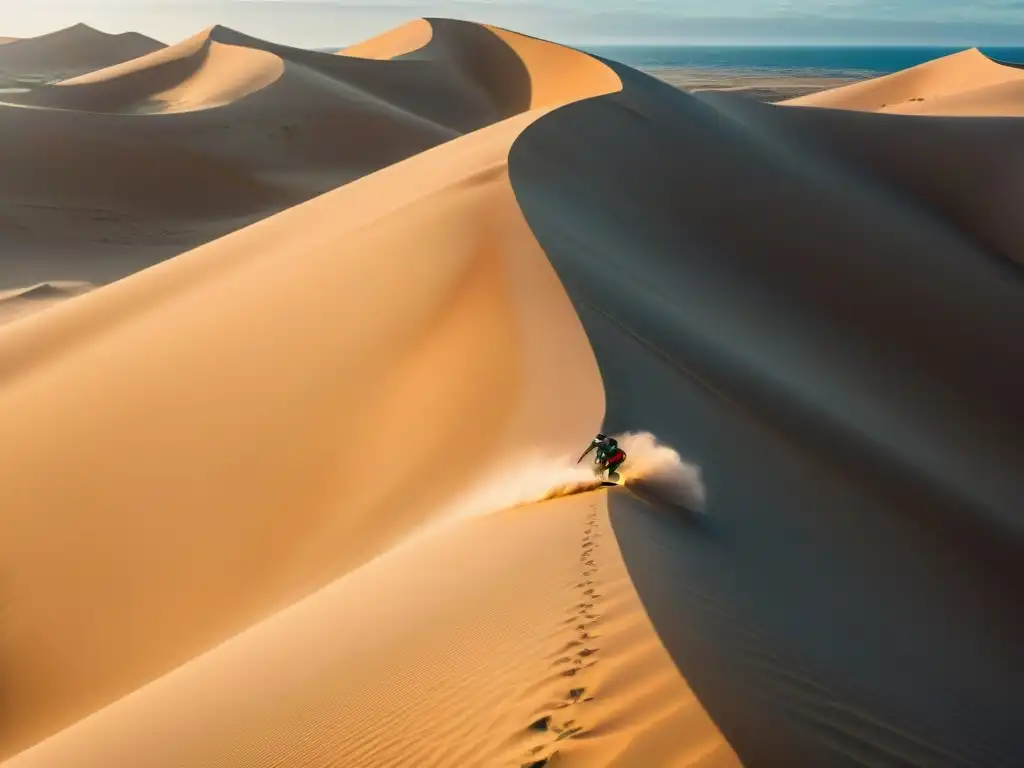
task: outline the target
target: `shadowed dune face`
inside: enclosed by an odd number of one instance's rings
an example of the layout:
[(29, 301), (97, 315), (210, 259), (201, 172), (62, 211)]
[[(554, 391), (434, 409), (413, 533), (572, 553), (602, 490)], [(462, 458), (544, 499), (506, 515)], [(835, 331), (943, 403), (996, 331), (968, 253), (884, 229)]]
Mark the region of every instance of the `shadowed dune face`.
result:
[(151, 53), (163, 47), (162, 43), (136, 33), (110, 35), (81, 24), (70, 28), (38, 37), (18, 40), (6, 38), (0, 53), (0, 73), (9, 76), (58, 74), (91, 70), (110, 66)]
[[(1016, 266), (930, 212), (902, 148), (956, 148), (995, 166), (1008, 124), (998, 120), (914, 126), (887, 117), (732, 105), (727, 97), (700, 100), (617, 66), (624, 91), (562, 108), (531, 125), (510, 153), (510, 175), (524, 214), (569, 291), (595, 349), (608, 397), (606, 429), (649, 429), (702, 468), (709, 516), (698, 521), (619, 495), (611, 496), (611, 519), (631, 573), (659, 634), (746, 764), (847, 765), (898, 760), (949, 765), (1011, 762), (1020, 741), (1012, 712), (1023, 678), (1014, 658), (1024, 639), (1019, 610), (1022, 483), (1013, 425), (1024, 419), (1018, 392), (1024, 390), (1022, 286)], [(972, 195), (999, 204), (1008, 187), (951, 189), (946, 204), (970, 211)]]
[(1021, 67), (994, 61), (976, 49), (970, 49), (889, 75), (812, 94), (783, 102), (788, 106), (801, 106), (904, 114), (958, 116), (1024, 116), (1024, 71)]
[[(1004, 118), (931, 117), (927, 120), (897, 116), (887, 117), (837, 110), (797, 109), (773, 109), (710, 96), (705, 99), (742, 124), (782, 137), (822, 163), (842, 166), (846, 174), (856, 177), (880, 199), (903, 208), (916, 207), (937, 231), (948, 233), (964, 248), (1003, 267), (1007, 282), (1014, 284), (1024, 261), (1024, 224), (1013, 203), (1024, 191), (1024, 147), (1019, 138), (1019, 120)], [(893, 151), (894, 146), (912, 146), (913, 152)], [(923, 245), (927, 253), (936, 252), (933, 246)], [(984, 151), (967, 150), (975, 146), (984, 147)], [(875, 226), (869, 220), (861, 228)]]

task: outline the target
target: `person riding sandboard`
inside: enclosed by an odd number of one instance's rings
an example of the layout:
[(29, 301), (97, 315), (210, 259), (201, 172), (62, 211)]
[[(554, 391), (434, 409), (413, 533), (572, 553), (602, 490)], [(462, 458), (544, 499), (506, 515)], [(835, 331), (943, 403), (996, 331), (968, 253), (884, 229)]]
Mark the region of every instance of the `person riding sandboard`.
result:
[(577, 463), (581, 462), (591, 451), (595, 451), (595, 463), (600, 469), (598, 473), (603, 477), (604, 471), (608, 470), (608, 480), (616, 484), (620, 478), (617, 471), (626, 458), (626, 454), (618, 445), (617, 441), (612, 437), (599, 433), (592, 441), (590, 445), (581, 456)]

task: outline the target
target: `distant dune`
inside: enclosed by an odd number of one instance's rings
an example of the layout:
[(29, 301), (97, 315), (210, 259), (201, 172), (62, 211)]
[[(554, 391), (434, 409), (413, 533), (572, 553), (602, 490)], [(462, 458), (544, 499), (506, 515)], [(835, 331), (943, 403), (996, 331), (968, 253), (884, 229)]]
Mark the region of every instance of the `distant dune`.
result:
[[(0, 233), (1, 290), (67, 278), (101, 285), (400, 160), (504, 118), (570, 98), (577, 80), (599, 64), (558, 46), (498, 30), (443, 20), (421, 21), (433, 31), (424, 50), (395, 61), (373, 61), (287, 48), (216, 26), (184, 42), (125, 63), (26, 94), (7, 96), (33, 108), (0, 104), (0, 140), (20, 150), (9, 158), (0, 182), (0, 200), (12, 225)], [(538, 79), (538, 67), (553, 74)]]
[(904, 114), (963, 116), (1024, 116), (1024, 68), (994, 61), (976, 49), (970, 49), (893, 74), (793, 99), (783, 103), (793, 106), (807, 106)]
[(67, 299), (86, 292), (94, 287), (86, 283), (66, 282), (56, 283), (42, 283), (14, 290), (0, 291), (0, 325), (21, 317), (36, 313)]
[[(42, 89), (1, 107), (0, 137), (12, 151), (0, 181), (0, 311), (13, 315), (0, 329), (0, 691), (2, 768), (241, 768), (255, 765), (564, 768), (911, 765), (1012, 766), (1019, 756), (1024, 532), (1018, 424), (1024, 423), (1024, 225), (1017, 209), (1024, 185), (1021, 119), (1007, 116), (1017, 69), (965, 54), (823, 95), (824, 104), (767, 105), (729, 93), (690, 94), (615, 62), (494, 27), (428, 18), (334, 54), (291, 49), (215, 26), (182, 43)], [(579, 454), (599, 429), (622, 438), (624, 485), (600, 489)], [(881, 96), (981, 104), (999, 116), (878, 115), (870, 105)]]
[(5, 43), (0, 51), (0, 71), (6, 75), (19, 74), (34, 75), (98, 69), (126, 61), (152, 52), (162, 47), (162, 43), (137, 33), (127, 33), (115, 35), (106, 34), (83, 24), (41, 36), (17, 40), (4, 37)]
[(431, 22), (426, 19), (419, 19), (359, 43), (349, 46), (337, 52), (340, 55), (369, 59), (386, 60), (409, 54), (424, 48), (431, 42), (434, 32)]

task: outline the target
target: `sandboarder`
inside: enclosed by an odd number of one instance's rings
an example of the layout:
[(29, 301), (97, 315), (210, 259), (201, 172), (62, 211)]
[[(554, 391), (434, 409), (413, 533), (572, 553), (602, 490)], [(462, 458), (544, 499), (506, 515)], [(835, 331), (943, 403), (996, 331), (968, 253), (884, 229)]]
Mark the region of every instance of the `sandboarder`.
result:
[(600, 467), (600, 475), (607, 469), (609, 481), (617, 482), (619, 478), (616, 470), (626, 460), (626, 454), (618, 445), (617, 441), (612, 437), (599, 433), (592, 441), (590, 445), (577, 462), (578, 463), (592, 451), (595, 451), (595, 464)]

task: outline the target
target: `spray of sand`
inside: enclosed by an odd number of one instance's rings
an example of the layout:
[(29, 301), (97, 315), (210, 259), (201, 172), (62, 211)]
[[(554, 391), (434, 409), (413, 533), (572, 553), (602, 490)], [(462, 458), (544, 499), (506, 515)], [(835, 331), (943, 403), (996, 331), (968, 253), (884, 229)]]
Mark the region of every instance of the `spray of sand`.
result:
[[(463, 519), (560, 497), (596, 490), (602, 486), (602, 478), (594, 474), (591, 455), (580, 464), (575, 463), (578, 456), (553, 456), (534, 455), (524, 459), (515, 465), (493, 475), (460, 500), (446, 520)], [(653, 496), (667, 504), (685, 507), (694, 511), (703, 511), (705, 495), (699, 467), (685, 462), (675, 450), (661, 443), (650, 432), (631, 432), (615, 436), (628, 458), (618, 470), (625, 485), (642, 487), (646, 496)]]
[[(472, 487), (441, 515), (404, 538), (399, 546), (405, 546), (439, 533), (462, 521), (547, 500), (596, 490), (602, 487), (602, 478), (594, 473), (591, 455), (577, 465), (577, 456), (554, 456), (537, 453), (522, 458), (514, 464), (486, 475), (482, 482)], [(703, 512), (705, 495), (699, 467), (684, 461), (675, 450), (661, 443), (650, 432), (631, 432), (615, 436), (628, 458), (618, 470), (623, 484), (637, 489), (647, 499), (696, 512)]]
[(621, 447), (627, 454), (627, 459), (619, 472), (627, 486), (642, 488), (646, 495), (652, 495), (667, 504), (685, 507), (692, 511), (703, 512), (705, 508), (706, 494), (699, 467), (684, 461), (674, 449), (658, 442), (655, 436), (648, 432), (632, 432), (615, 436)]

